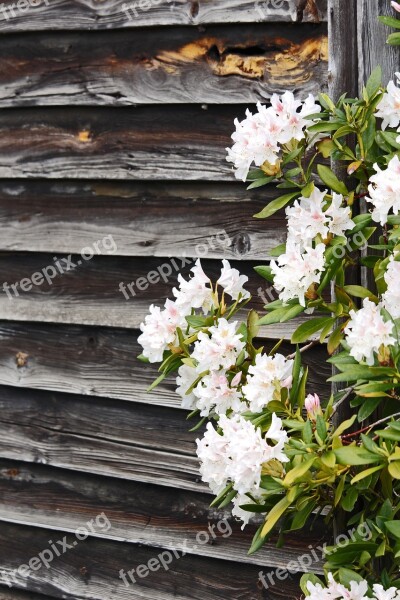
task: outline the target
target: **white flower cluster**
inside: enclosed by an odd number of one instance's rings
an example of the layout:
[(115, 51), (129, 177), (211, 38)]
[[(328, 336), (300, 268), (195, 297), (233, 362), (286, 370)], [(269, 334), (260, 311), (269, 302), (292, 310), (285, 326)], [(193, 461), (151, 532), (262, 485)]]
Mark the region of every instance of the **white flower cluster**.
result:
[(384, 306), (394, 320), (400, 318), (400, 262), (395, 260), (393, 256), (384, 277), (386, 283), (388, 287), (383, 296), (383, 302)]
[(268, 403), (276, 399), (280, 399), (280, 393), (282, 388), (290, 388), (292, 384), (292, 380), (293, 360), (287, 360), (282, 354), (277, 354), (273, 357), (259, 354), (256, 357), (255, 364), (249, 367), (249, 374), (246, 385), (242, 389), (244, 395), (249, 404), (249, 410), (253, 413), (260, 413)]
[(266, 163), (270, 165), (276, 165), (281, 157), (281, 146), (287, 144), (293, 140), (302, 141), (305, 137), (305, 129), (310, 122), (306, 117), (321, 112), (321, 107), (315, 103), (314, 95), (310, 95), (304, 103), (295, 99), (293, 93), (285, 92), (281, 98), (275, 93), (271, 99), (271, 106), (267, 108), (259, 103), (257, 105), (257, 111), (254, 115), (247, 109), (246, 118), (242, 121), (235, 120), (236, 131), (231, 135), (234, 142), (233, 148), (227, 148), (228, 155), (227, 160), (234, 164), (236, 178), (246, 181), (249, 170), (252, 164), (259, 167)]
[[(315, 188), (309, 198), (303, 197), (296, 201), (293, 206), (286, 209), (286, 213), (288, 220), (288, 235), (286, 247), (286, 252), (275, 261), (270, 262), (275, 277), (274, 282), (275, 287), (280, 294), (280, 298), (284, 303), (291, 299), (298, 298), (301, 305), (305, 306), (305, 294), (313, 283), (319, 283), (325, 267), (325, 244), (321, 242), (330, 235), (343, 236), (346, 231), (353, 229), (355, 225), (351, 218), (351, 208), (343, 205), (343, 196), (338, 194), (334, 193), (330, 205), (326, 198), (327, 190), (323, 191)], [(316, 238), (320, 238), (320, 243), (313, 247)]]
[(370, 179), (371, 183), (368, 188), (370, 196), (365, 199), (372, 203), (374, 207), (372, 214), (374, 221), (384, 225), (387, 223), (388, 215), (391, 210), (395, 216), (400, 213), (400, 160), (396, 154), (390, 161), (387, 168), (382, 170), (377, 164), (373, 165), (376, 172)]
[(369, 600), (372, 598), (375, 600), (400, 600), (400, 590), (394, 587), (392, 587), (386, 590), (381, 584), (373, 584), (373, 594), (371, 597), (368, 592), (368, 582), (364, 580), (359, 582), (351, 581), (348, 587), (338, 583), (334, 579), (332, 573), (328, 573), (328, 586), (324, 587), (319, 583), (313, 584), (311, 581), (307, 582), (307, 587), (309, 594), (307, 597), (308, 600)]
[(365, 359), (368, 366), (374, 365), (375, 359), (375, 353), (379, 352), (381, 346), (387, 347), (396, 344), (396, 340), (392, 335), (395, 324), (391, 321), (385, 321), (382, 315), (382, 304), (377, 305), (367, 298), (363, 301), (363, 308), (357, 311), (350, 311), (350, 315), (351, 319), (344, 331), (346, 335), (346, 341), (350, 348), (350, 355), (354, 357), (359, 363)]
[[(203, 439), (197, 441), (197, 453), (201, 463), (201, 472), (203, 481), (208, 483), (213, 493), (218, 495), (230, 482), (238, 494), (234, 501), (234, 513), (242, 519), (245, 525), (253, 514), (239, 509), (240, 505), (252, 502), (246, 495), (250, 494), (255, 498), (259, 497), (262, 468), (264, 464), (274, 459), (284, 463), (289, 460), (284, 452), (284, 446), (288, 439), (286, 433), (282, 427), (282, 421), (273, 413), (271, 427), (263, 438), (260, 428), (255, 428), (253, 424), (237, 414), (229, 418), (225, 414), (220, 417), (218, 425), (223, 431), (221, 436), (210, 422)], [(276, 444), (269, 444), (266, 440), (272, 440)]]
[[(400, 88), (396, 85), (394, 81), (390, 81), (387, 87), (387, 90), (377, 107), (376, 116), (382, 119), (382, 129), (385, 131), (387, 127), (396, 128), (400, 125)], [(400, 80), (400, 73), (396, 73), (397, 80)]]
[[(202, 309), (206, 315), (214, 305), (214, 298), (211, 282), (203, 270), (199, 259), (191, 270), (192, 276), (187, 282), (180, 274), (178, 278), (180, 285), (178, 289), (174, 289), (175, 302), (167, 300), (163, 310), (159, 307), (152, 305), (150, 309), (150, 313), (139, 327), (143, 334), (137, 339), (143, 348), (143, 354), (151, 363), (162, 362), (164, 353), (169, 348), (177, 343), (177, 328), (186, 329), (187, 325), (185, 317), (191, 315), (194, 309)], [(238, 298), (247, 299), (251, 295), (243, 287), (249, 278), (240, 274), (238, 270), (231, 268), (228, 261), (224, 260), (220, 278), (217, 283), (235, 302)]]

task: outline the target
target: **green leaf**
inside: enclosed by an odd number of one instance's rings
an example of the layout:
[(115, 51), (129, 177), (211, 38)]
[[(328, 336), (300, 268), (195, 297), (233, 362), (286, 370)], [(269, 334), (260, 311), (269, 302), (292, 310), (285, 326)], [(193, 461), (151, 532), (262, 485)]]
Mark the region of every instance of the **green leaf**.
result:
[(272, 509), (267, 516), (267, 517), (261, 531), (261, 536), (264, 537), (271, 531), (278, 521), (289, 507), (291, 503), (287, 496), (283, 497)]
[(379, 16), (378, 18), (380, 22), (382, 22), (384, 25), (398, 29), (400, 29), (400, 20), (397, 19), (392, 17), (386, 16)]
[(388, 467), (388, 470), (390, 474), (394, 479), (399, 480), (400, 478), (400, 462), (398, 461), (394, 461), (390, 463)]
[(369, 290), (366, 288), (362, 286), (356, 285), (347, 285), (343, 288), (348, 294), (354, 297), (360, 298), (365, 299), (363, 298), (368, 298), (372, 300), (377, 302), (379, 301), (377, 297)]
[[(382, 68), (378, 65), (372, 72), (366, 84), (366, 89), (369, 99), (370, 99), (377, 93), (380, 88), (382, 84)], [(396, 21), (395, 19), (392, 20)]]
[(380, 398), (367, 398), (363, 403), (359, 410), (358, 415), (358, 419), (360, 423), (367, 419), (375, 410), (380, 403)]
[(147, 393), (149, 393), (155, 389), (166, 377), (167, 375), (166, 373), (162, 373), (149, 387), (147, 390)]
[(353, 425), (356, 419), (356, 415), (353, 415), (350, 419), (343, 421), (334, 432), (334, 437), (338, 437)]
[(314, 334), (324, 328), (330, 323), (334, 324), (335, 319), (331, 317), (324, 317), (318, 318), (310, 319), (300, 325), (293, 334), (291, 341), (294, 345), (295, 344), (301, 343), (306, 341)]
[(315, 508), (317, 504), (315, 500), (310, 499), (302, 509), (296, 513), (291, 525), (290, 530), (293, 531), (298, 530), (303, 528), (311, 514)]
[(359, 481), (367, 477), (384, 468), (384, 465), (380, 465), (368, 469), (363, 471), (358, 474), (351, 480), (351, 484), (353, 485)]
[(354, 488), (349, 488), (346, 493), (343, 497), (341, 501), (341, 505), (343, 509), (347, 512), (352, 512), (353, 510), (358, 497), (358, 493), (356, 488), (352, 487)]
[(280, 323), (282, 318), (283, 320), (291, 308), (290, 305), (282, 308), (278, 308), (270, 312), (266, 315), (260, 318), (259, 323), (258, 321), (259, 326), (265, 325), (263, 326)]
[(346, 446), (334, 450), (338, 463), (343, 465), (354, 466), (369, 464), (380, 461), (382, 458), (362, 448), (355, 446)]
[(288, 321), (298, 316), (302, 313), (304, 312), (305, 308), (298, 304), (289, 308), (289, 310), (287, 310), (286, 315), (280, 319), (280, 323), (283, 323)]
[(388, 37), (387, 42), (388, 44), (393, 45), (400, 45), (400, 33), (393, 33)]
[(307, 460), (288, 472), (284, 479), (283, 484), (288, 487), (292, 485), (297, 481), (295, 480), (302, 478), (305, 474), (309, 472), (314, 463), (317, 458), (314, 457)]
[(345, 196), (349, 194), (349, 193), (344, 183), (340, 181), (329, 167), (319, 164), (321, 165), (317, 165), (317, 170), (320, 177), (325, 184), (332, 190), (336, 192)]
[(263, 177), (254, 181), (247, 188), (247, 190), (255, 189), (266, 185), (273, 181), (275, 178), (274, 176), (270, 177)]
[(299, 196), (299, 192), (293, 192), (295, 193), (290, 193), (282, 196), (272, 201), (260, 212), (254, 215), (255, 218), (263, 219), (269, 217), (284, 207), (293, 199)]
[(274, 275), (270, 266), (255, 266), (254, 269), (258, 275), (259, 275), (271, 283), (274, 281)]
[(327, 431), (326, 424), (322, 416), (318, 414), (316, 424), (316, 429), (318, 434), (322, 441), (326, 440)]
[(392, 521), (387, 521), (385, 522), (385, 526), (388, 532), (392, 534), (396, 538), (400, 539), (400, 520), (390, 520)]

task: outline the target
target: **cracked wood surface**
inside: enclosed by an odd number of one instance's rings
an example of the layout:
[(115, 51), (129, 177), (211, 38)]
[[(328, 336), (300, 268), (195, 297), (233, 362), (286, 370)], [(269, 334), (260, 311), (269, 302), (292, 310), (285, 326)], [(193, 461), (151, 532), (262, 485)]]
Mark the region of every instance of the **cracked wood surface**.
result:
[(21, 40), (20, 36), (10, 36), (3, 39), (0, 61), (0, 107), (63, 105), (110, 105), (186, 103), (235, 104), (268, 101), (272, 93), (281, 93), (288, 89), (298, 94), (318, 93), (324, 85), (327, 73), (327, 38), (325, 25), (307, 25), (299, 26), (253, 25), (233, 25), (228, 28), (211, 26), (204, 32), (190, 28), (178, 28), (138, 30), (133, 37), (130, 31), (101, 32), (64, 34), (52, 33), (27, 36)]

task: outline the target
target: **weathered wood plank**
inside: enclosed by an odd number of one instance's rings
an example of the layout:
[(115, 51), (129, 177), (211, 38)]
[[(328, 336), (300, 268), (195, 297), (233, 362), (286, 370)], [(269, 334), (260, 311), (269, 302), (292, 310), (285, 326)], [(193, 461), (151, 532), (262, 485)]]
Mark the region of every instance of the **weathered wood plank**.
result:
[(0, 579), (0, 600), (49, 600), (51, 596), (46, 596), (33, 593), (27, 592), (13, 588), (3, 587)]
[[(7, 33), (19, 31), (74, 30), (88, 29), (93, 30), (129, 28), (137, 28), (161, 25), (200, 25), (216, 23), (254, 23), (258, 21), (286, 22), (284, 21), (313, 22), (326, 19), (326, 0), (262, 0), (258, 1), (250, 0), (199, 0), (195, 1), (181, 0), (154, 0), (144, 1), (105, 0), (101, 2), (88, 3), (83, 0), (54, 0), (50, 2), (40, 2), (40, 5), (27, 11), (12, 12), (8, 10), (2, 13), (0, 24), (0, 32)], [(6, 7), (13, 4), (12, 0), (4, 0), (2, 5)], [(123, 9), (128, 5), (128, 10)]]
[(94, 411), (93, 402), (80, 397), (60, 396), (3, 388), (0, 400), (0, 453), (2, 457), (46, 464), (87, 473), (93, 473), (191, 490), (208, 492), (207, 486), (201, 482), (198, 460), (195, 451), (195, 439), (199, 436), (188, 431), (193, 424), (186, 422), (184, 412), (171, 409), (97, 399)]
[[(140, 351), (136, 338), (136, 333), (128, 330), (27, 323), (22, 324), (10, 323), (2, 323), (0, 330), (0, 383), (15, 387), (47, 390), (92, 396), (99, 396), (157, 405), (178, 407), (181, 403), (176, 395), (174, 382), (170, 380), (163, 382), (158, 389), (147, 395), (146, 390), (156, 377), (155, 367), (138, 362), (136, 358)], [(315, 347), (305, 355), (305, 362), (310, 366), (310, 392), (315, 387), (323, 395), (329, 395), (329, 386), (326, 381), (330, 375), (329, 367), (325, 362), (325, 351), (323, 347)], [(285, 354), (289, 354), (293, 348), (285, 343), (280, 350)], [(263, 342), (266, 348), (272, 347), (275, 342)]]
[[(37, 526), (72, 533), (79, 527), (84, 527), (90, 518), (103, 512), (107, 515), (112, 525), (110, 531), (99, 531), (95, 534), (101, 538), (140, 544), (153, 547), (182, 547), (186, 540), (188, 553), (218, 559), (278, 568), (286, 566), (289, 561), (297, 560), (309, 544), (316, 548), (321, 543), (324, 535), (322, 523), (314, 527), (312, 532), (306, 530), (300, 535), (288, 536), (284, 547), (276, 548), (276, 538), (272, 538), (262, 550), (251, 556), (247, 553), (258, 524), (249, 524), (242, 532), (239, 523), (234, 520), (229, 509), (218, 510), (209, 508), (210, 496), (202, 494), (116, 479), (100, 478), (52, 468), (0, 460), (0, 519), (17, 524)], [(209, 526), (218, 532), (227, 533), (225, 537), (219, 535), (217, 544), (196, 545), (196, 536), (199, 532), (210, 531)], [(320, 571), (321, 565), (315, 564), (316, 571)]]
[(178, 109), (172, 105), (160, 106), (145, 106), (134, 108), (95, 108), (83, 107), (79, 109), (67, 108), (4, 109), (0, 115), (0, 178), (91, 179), (154, 180), (171, 181), (234, 181), (232, 166), (226, 162), (226, 147), (232, 145), (233, 120), (244, 116), (245, 112), (243, 106), (203, 106), (187, 105)]
[[(123, 568), (125, 574), (161, 554), (151, 548), (91, 538), (77, 543), (74, 547), (52, 561), (48, 570), (43, 566), (26, 577), (14, 572), (22, 564), (27, 564), (30, 559), (49, 547), (49, 539), (58, 540), (49, 530), (3, 523), (0, 532), (0, 559), (3, 581), (8, 577), (15, 581), (14, 586), (28, 589), (33, 592), (67, 600), (85, 599), (90, 600), (172, 600), (225, 600), (230, 597), (242, 600), (259, 600), (269, 598), (295, 598), (299, 596), (298, 576), (290, 576), (284, 581), (276, 580), (276, 585), (265, 591), (259, 581), (260, 566), (198, 557), (188, 554), (177, 559), (173, 558), (167, 568), (147, 573), (145, 578), (136, 577), (136, 583), (126, 585), (118, 575)], [(70, 546), (77, 540), (74, 535), (68, 535), (66, 541)]]
[[(117, 247), (115, 255), (122, 256), (163, 257), (197, 256), (206, 246), (209, 258), (265, 260), (271, 249), (285, 241), (286, 223), (282, 212), (266, 220), (253, 219), (253, 215), (279, 194), (275, 187), (267, 187), (257, 190), (247, 191), (241, 182), (231, 184), (126, 182), (67, 182), (6, 180), (0, 182), (0, 250), (79, 254), (89, 244), (111, 235)], [(220, 243), (210, 243), (217, 235)]]
[(138, 30), (133, 37), (129, 31), (99, 32), (84, 36), (80, 33), (30, 36), (8, 36), (3, 40), (0, 61), (0, 107), (68, 105), (115, 106), (142, 104), (191, 103), (230, 104), (251, 103), (268, 100), (272, 93), (281, 93), (288, 89), (304, 96), (310, 93), (317, 94), (325, 84), (327, 71), (327, 41), (325, 25), (297, 27), (269, 25), (238, 25), (227, 27), (208, 27), (206, 32), (190, 28), (178, 28)]
[[(85, 325), (94, 325), (138, 329), (148, 313), (150, 304), (163, 305), (168, 297), (173, 299), (173, 289), (176, 285), (179, 273), (188, 279), (196, 260), (187, 257), (159, 259), (128, 258), (96, 256), (86, 263), (80, 255), (69, 257), (34, 253), (0, 254), (0, 319)], [(265, 304), (277, 298), (277, 293), (268, 283), (254, 272), (254, 263), (231, 261), (231, 265), (250, 278), (246, 286), (253, 296), (251, 303), (238, 317), (246, 320), (249, 307), (263, 313)], [(308, 317), (302, 316), (287, 323), (280, 323), (262, 328), (259, 335), (273, 339), (290, 338), (294, 330)], [(202, 260), (203, 267), (214, 283), (220, 277), (222, 261)], [(41, 272), (41, 285), (32, 285), (36, 278)], [(72, 268), (61, 275), (58, 270), (57, 263), (63, 269)], [(223, 243), (227, 240), (224, 235), (217, 238)], [(44, 272), (49, 278), (45, 281)]]
[(383, 72), (383, 82), (385, 86), (390, 80), (395, 78), (395, 73), (399, 71), (400, 65), (399, 51), (397, 47), (389, 46), (386, 42), (388, 35), (394, 31), (393, 28), (389, 28), (379, 22), (378, 16), (383, 15), (388, 15), (393, 16), (394, 12), (389, 2), (382, 0), (361, 0), (356, 2), (357, 6), (358, 45), (359, 53), (359, 85), (360, 91), (373, 70), (376, 66), (381, 65)]

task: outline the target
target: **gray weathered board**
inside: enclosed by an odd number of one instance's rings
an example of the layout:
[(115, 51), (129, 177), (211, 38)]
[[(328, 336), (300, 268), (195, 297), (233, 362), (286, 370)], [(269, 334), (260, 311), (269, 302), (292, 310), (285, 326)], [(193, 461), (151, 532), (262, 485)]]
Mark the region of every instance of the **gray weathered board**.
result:
[[(82, 599), (93, 600), (254, 600), (299, 597), (298, 576), (283, 577), (266, 591), (259, 580), (259, 571), (270, 572), (320, 545), (327, 534), (319, 522), (310, 533), (290, 536), (280, 549), (274, 537), (259, 554), (249, 557), (246, 552), (257, 525), (252, 523), (243, 533), (231, 517), (232, 535), (201, 546), (195, 537), (230, 514), (208, 508), (211, 496), (200, 478), (195, 452), (196, 433), (191, 433), (170, 378), (151, 394), (145, 392), (157, 372), (136, 361), (138, 328), (150, 302), (162, 302), (172, 291), (178, 270), (126, 299), (119, 287), (121, 283), (140, 285), (147, 274), (166, 265), (185, 263), (185, 274), (196, 256), (205, 256), (205, 267), (214, 277), (225, 257), (250, 277), (255, 306), (260, 311), (271, 296), (268, 284), (254, 274), (253, 267), (269, 260), (273, 248), (285, 239), (285, 216), (280, 212), (267, 222), (251, 218), (277, 193), (273, 188), (249, 191), (235, 179), (225, 157), (235, 117), (259, 100), (267, 103), (272, 93), (290, 89), (300, 96), (328, 89), (329, 78), (337, 94), (356, 81), (356, 53), (345, 32), (358, 10), (360, 27), (370, 27), (376, 39), (386, 36), (386, 29), (372, 24), (373, 0), (286, 0), (197, 0), (127, 1), (140, 9), (123, 10), (124, 0), (44, 0), (27, 12), (12, 17), (12, 0), (5, 0), (0, 18), (0, 282), (16, 283), (70, 255), (75, 262), (83, 249), (112, 235), (116, 247), (41, 286), (10, 297), (0, 288), (0, 600)], [(13, 578), (14, 569), (48, 547), (49, 540), (60, 540), (104, 511), (112, 525), (110, 531), (99, 531), (44, 569)], [(170, 548), (181, 548), (186, 542), (191, 549), (167, 570), (155, 572), (128, 588), (118, 576)], [(305, 358), (310, 367), (310, 388), (329, 395), (324, 347), (315, 347)], [(260, 343), (270, 347), (280, 338), (290, 338), (293, 323), (262, 329)], [(359, 38), (364, 46), (372, 37), (364, 32)], [(328, 74), (328, 41), (330, 48), (331, 78)], [(375, 60), (371, 49), (365, 69)], [(6, 585), (5, 575), (12, 577), (12, 588)], [(286, 340), (281, 351), (291, 352)]]

